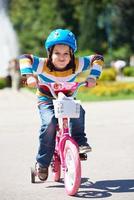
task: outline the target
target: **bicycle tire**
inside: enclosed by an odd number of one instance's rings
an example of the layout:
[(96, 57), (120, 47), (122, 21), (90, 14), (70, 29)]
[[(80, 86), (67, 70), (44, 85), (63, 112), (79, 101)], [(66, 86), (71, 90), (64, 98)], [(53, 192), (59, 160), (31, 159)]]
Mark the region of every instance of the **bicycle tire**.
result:
[(74, 143), (72, 141), (68, 140), (67, 140), (65, 144), (64, 153), (65, 162), (66, 168), (64, 174), (64, 180), (66, 193), (71, 196), (75, 195), (77, 192), (80, 186), (81, 180), (81, 164), (78, 149)]

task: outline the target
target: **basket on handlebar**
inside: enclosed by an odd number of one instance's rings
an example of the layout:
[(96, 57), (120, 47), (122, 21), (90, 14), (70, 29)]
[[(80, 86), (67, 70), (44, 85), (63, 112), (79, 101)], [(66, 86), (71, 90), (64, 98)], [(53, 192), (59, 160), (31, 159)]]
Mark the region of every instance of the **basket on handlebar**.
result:
[(56, 118), (67, 118), (65, 117), (72, 118), (79, 118), (80, 112), (80, 101), (78, 100), (53, 100), (55, 115)]

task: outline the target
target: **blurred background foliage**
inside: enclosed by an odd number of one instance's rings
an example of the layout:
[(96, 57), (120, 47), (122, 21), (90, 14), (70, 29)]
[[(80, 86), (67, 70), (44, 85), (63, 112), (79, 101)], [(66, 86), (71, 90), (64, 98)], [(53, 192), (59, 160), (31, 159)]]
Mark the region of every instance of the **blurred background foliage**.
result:
[(100, 53), (105, 55), (105, 64), (109, 63), (112, 59), (125, 59), (127, 62), (134, 51), (134, 28), (133, 24), (134, 18), (134, 0), (70, 0), (72, 1), (64, 0), (54, 0), (50, 2), (50, 0), (31, 0), (33, 1), (25, 0), (8, 0), (8, 12), (14, 27), (18, 35), (20, 45), (20, 49), (21, 53), (32, 53), (37, 55), (44, 56), (45, 55), (44, 46), (44, 42), (51, 30), (58, 28), (67, 28), (72, 30), (76, 34), (78, 42), (78, 46), (79, 54), (83, 55), (83, 51), (87, 53), (87, 55), (93, 52)]
[[(67, 28), (74, 32), (76, 36), (78, 44), (78, 50), (76, 55), (82, 56), (97, 53), (104, 55), (105, 63), (98, 85), (90, 90), (81, 87), (81, 91), (77, 97), (84, 101), (95, 100), (122, 99), (134, 99), (134, 81), (130, 78), (134, 77), (134, 65), (129, 66), (130, 64), (130, 59), (134, 54), (134, 28), (133, 24), (134, 20), (134, 0), (70, 0), (72, 1), (64, 0), (31, 0), (33, 1), (25, 0), (6, 0), (8, 3), (7, 11), (14, 28), (17, 34), (20, 48), (20, 54), (29, 53), (39, 56), (46, 56), (46, 52), (44, 48), (44, 43), (48, 35), (53, 29), (62, 28)], [(112, 62), (117, 60), (125, 60), (126, 65), (120, 72), (110, 65)], [(88, 72), (85, 72), (78, 77), (78, 81), (83, 81)], [(6, 83), (5, 79), (0, 79), (0, 89), (5, 87)], [(128, 77), (127, 79), (121, 78), (123, 77)], [(127, 81), (129, 77), (131, 81)], [(86, 95), (82, 94), (86, 93)]]

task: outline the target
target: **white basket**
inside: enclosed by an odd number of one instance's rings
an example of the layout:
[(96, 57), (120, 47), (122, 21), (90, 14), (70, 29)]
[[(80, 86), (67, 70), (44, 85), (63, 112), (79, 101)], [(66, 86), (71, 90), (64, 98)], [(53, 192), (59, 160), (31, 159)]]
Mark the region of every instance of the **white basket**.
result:
[(73, 118), (79, 118), (80, 112), (80, 101), (78, 100), (53, 100), (55, 115), (56, 118), (66, 118), (64, 117)]

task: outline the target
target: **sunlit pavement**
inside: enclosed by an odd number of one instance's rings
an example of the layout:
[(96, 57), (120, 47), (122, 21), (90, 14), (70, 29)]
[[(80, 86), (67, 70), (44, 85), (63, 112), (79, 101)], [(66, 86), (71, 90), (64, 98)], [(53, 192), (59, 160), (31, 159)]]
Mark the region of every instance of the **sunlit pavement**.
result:
[[(86, 162), (82, 161), (82, 180), (81, 187), (76, 196), (81, 199), (100, 199), (121, 200), (134, 200), (134, 161), (133, 157), (134, 147), (134, 100), (123, 101), (115, 101), (84, 103), (83, 105), (86, 111), (86, 130), (90, 145), (92, 146), (93, 150), (92, 152), (88, 154), (88, 159)], [(57, 197), (60, 199), (71, 199), (66, 194), (64, 189), (63, 180), (59, 183), (54, 183), (52, 177), (51, 169), (48, 180), (45, 183), (31, 184), (30, 179), (30, 168), (34, 163), (38, 145), (38, 129), (40, 124), (38, 112), (36, 105), (36, 99), (35, 95), (23, 90), (19, 92), (8, 89), (0, 90), (0, 199), (3, 200), (31, 200), (36, 199), (40, 200), (45, 199), (49, 200)], [(76, 197), (72, 197), (72, 199), (76, 199)]]

